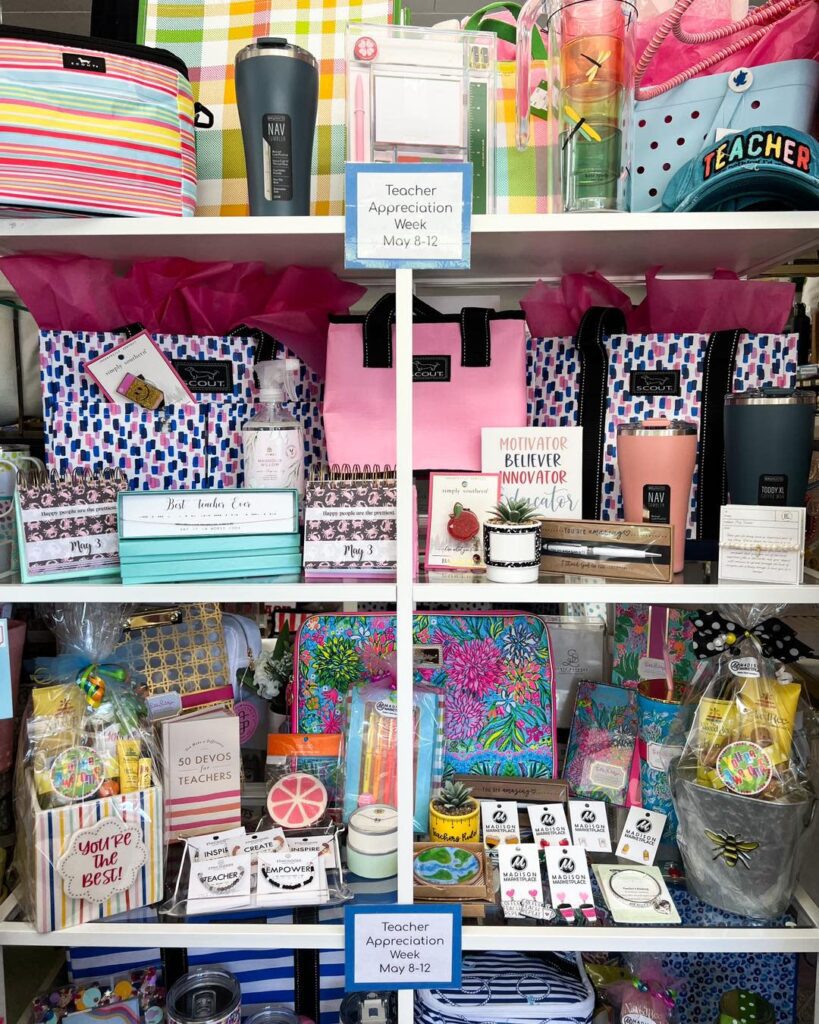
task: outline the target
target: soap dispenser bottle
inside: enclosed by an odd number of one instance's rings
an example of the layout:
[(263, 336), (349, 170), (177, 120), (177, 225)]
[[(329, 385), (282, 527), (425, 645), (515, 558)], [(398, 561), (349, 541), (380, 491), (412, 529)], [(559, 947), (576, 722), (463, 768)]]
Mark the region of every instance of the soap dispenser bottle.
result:
[(260, 362), (256, 367), (260, 383), (259, 401), (260, 406), (244, 424), (242, 430), (245, 488), (295, 488), (302, 499), (304, 494), (304, 433), (301, 424), (284, 406), (285, 400), (296, 401), (295, 383), (300, 367), (298, 359), (286, 358)]

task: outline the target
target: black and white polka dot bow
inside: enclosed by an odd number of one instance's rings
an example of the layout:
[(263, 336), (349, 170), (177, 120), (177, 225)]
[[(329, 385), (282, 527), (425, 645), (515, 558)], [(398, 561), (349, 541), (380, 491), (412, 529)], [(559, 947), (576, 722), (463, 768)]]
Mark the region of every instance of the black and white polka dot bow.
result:
[(740, 623), (726, 618), (716, 611), (698, 610), (693, 617), (694, 632), (692, 646), (698, 660), (704, 660), (731, 648), (744, 637), (751, 637), (758, 643), (765, 657), (785, 663), (794, 662), (800, 658), (813, 655), (811, 648), (797, 639), (793, 629), (778, 618), (769, 618), (752, 627), (747, 627)]

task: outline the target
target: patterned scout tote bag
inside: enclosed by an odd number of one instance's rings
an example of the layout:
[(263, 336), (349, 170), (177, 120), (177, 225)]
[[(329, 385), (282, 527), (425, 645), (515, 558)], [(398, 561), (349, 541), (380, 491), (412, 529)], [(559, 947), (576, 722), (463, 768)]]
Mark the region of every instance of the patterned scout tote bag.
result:
[(698, 454), (689, 512), (688, 537), (707, 542), (718, 538), (720, 506), (726, 501), (723, 428), (724, 394), (765, 385), (792, 387), (795, 381), (798, 335), (750, 334), (739, 330), (705, 334), (690, 333), (635, 335), (626, 334), (623, 313), (593, 307), (583, 317), (576, 338), (530, 338), (528, 356), (528, 410), (530, 426), (580, 426), (584, 428), (583, 518), (611, 520), (623, 517), (616, 453), (617, 426), (621, 423), (652, 417), (695, 421), (701, 434), (708, 429), (709, 445), (698, 444)]
[[(218, 337), (178, 335), (154, 335), (157, 345), (184, 375), (194, 403), (164, 406), (154, 411), (132, 404), (121, 406), (111, 403), (84, 370), (86, 361), (107, 351), (124, 338), (112, 333), (47, 331), (40, 335), (40, 360), (44, 418), (46, 425), (46, 460), (48, 467), (61, 473), (77, 468), (117, 467), (124, 472), (131, 489), (224, 488), (243, 486), (241, 428), (252, 412), (257, 393), (253, 370), (258, 338), (241, 335)], [(287, 405), (305, 427), (305, 471), (324, 459), (324, 441), (320, 407), (321, 386), (318, 377), (302, 364), (296, 402)]]
[(197, 127), (198, 215), (245, 215), (248, 211), (243, 146), (235, 93), (234, 66), (236, 52), (260, 36), (281, 36), (311, 52), (319, 62), (320, 85), (316, 137), (313, 154), (311, 215), (335, 215), (343, 213), (345, 143), (345, 27), (348, 22), (386, 23), (391, 6), (388, 0), (211, 0), (140, 0), (139, 43), (162, 47), (181, 57), (188, 66), (195, 99), (212, 115), (212, 125)]

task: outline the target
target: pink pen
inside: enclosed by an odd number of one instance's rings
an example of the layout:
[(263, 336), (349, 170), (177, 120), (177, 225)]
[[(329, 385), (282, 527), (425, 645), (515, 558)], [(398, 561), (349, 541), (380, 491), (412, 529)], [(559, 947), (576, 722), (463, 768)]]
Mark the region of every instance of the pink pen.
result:
[(354, 160), (360, 162), (364, 160), (364, 116), (365, 116), (363, 88), (363, 76), (356, 76), (353, 111), (355, 133), (354, 144)]

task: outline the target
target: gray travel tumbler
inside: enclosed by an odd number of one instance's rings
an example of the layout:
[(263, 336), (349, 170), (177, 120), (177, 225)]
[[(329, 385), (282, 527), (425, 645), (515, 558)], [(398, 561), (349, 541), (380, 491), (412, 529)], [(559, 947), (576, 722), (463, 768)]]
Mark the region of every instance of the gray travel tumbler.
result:
[(816, 409), (816, 395), (811, 391), (764, 387), (726, 395), (724, 414), (725, 451), (729, 499), (732, 504), (794, 506), (804, 506), (811, 459)]
[(237, 102), (242, 131), (247, 172), (250, 213), (255, 216), (272, 215), (308, 215), (310, 211), (311, 162), (318, 101), (318, 63), (311, 53), (280, 38), (263, 36), (238, 52), (235, 65)]

